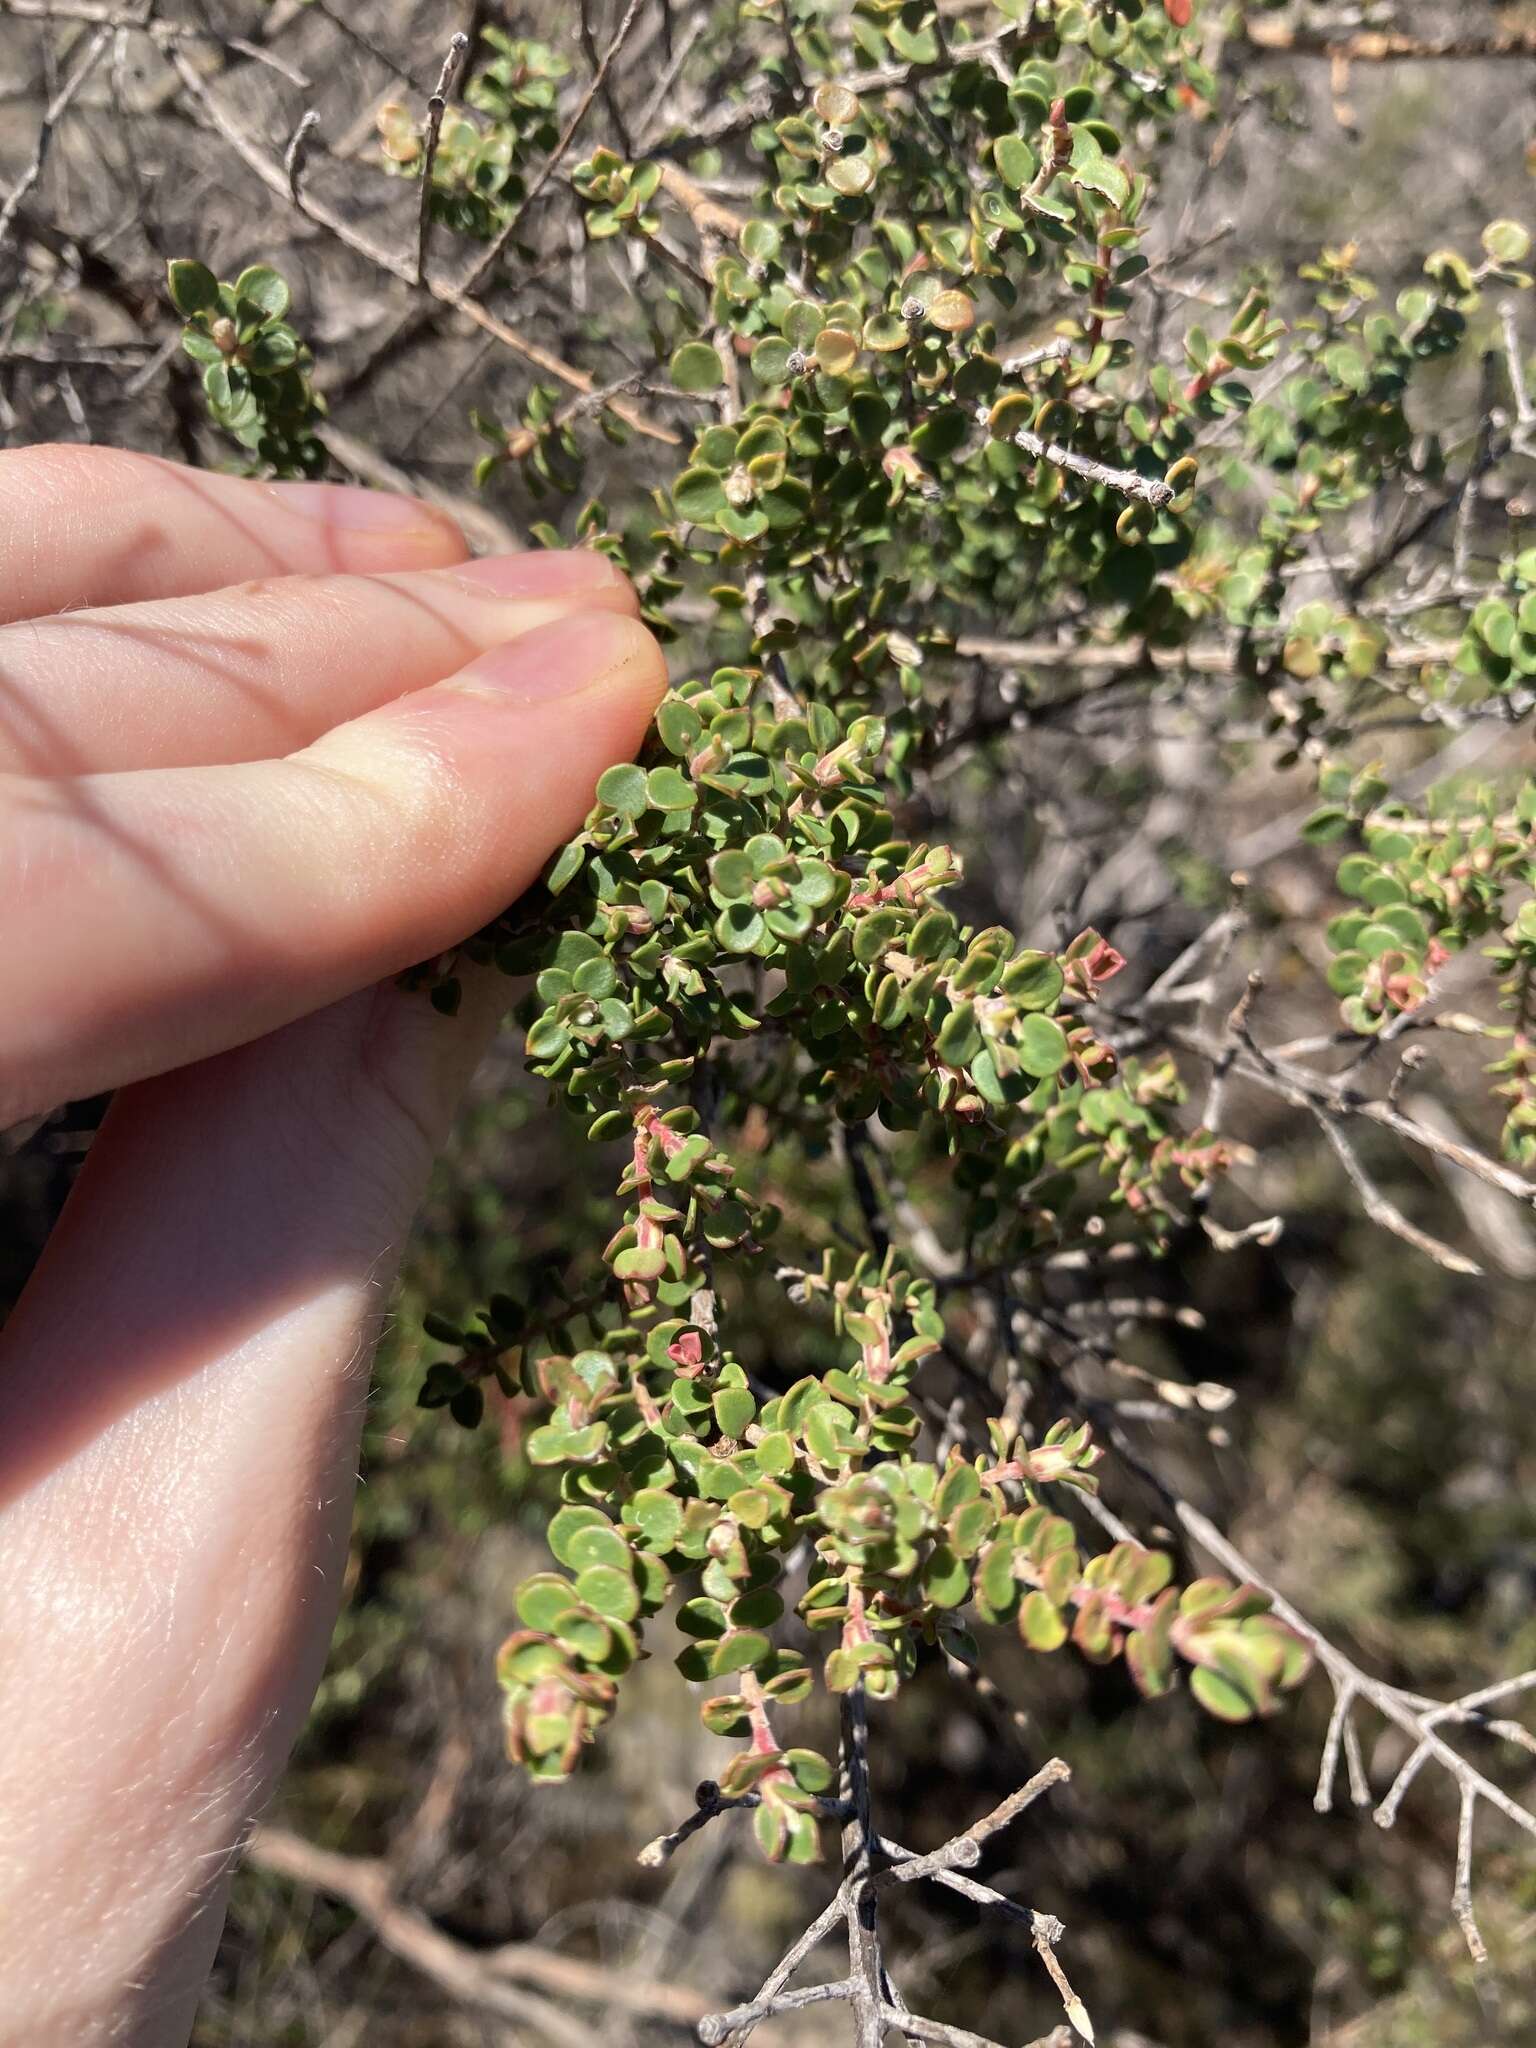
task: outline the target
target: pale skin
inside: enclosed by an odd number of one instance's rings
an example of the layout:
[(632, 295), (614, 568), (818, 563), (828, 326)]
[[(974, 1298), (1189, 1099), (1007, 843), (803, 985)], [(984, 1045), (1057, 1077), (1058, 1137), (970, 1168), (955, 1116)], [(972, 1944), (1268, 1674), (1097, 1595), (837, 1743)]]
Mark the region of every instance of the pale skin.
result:
[(461, 1016), (447, 1020), (391, 978), (470, 933), (514, 899), (586, 813), (600, 771), (635, 750), (666, 679), (627, 584), (593, 554), (507, 557), (473, 566), (452, 522), (406, 501), (334, 486), (265, 486), (95, 448), (32, 448), (0, 459), (0, 1127), (108, 1087), (119, 1092), (36, 1274), (0, 1338), (0, 2042), (4, 2048), (182, 2048), (217, 1939), (236, 1845), (278, 1777), (318, 1679), (339, 1593), (371, 1354), (400, 1248), (432, 1158), (497, 1017), (506, 984), (470, 977)]

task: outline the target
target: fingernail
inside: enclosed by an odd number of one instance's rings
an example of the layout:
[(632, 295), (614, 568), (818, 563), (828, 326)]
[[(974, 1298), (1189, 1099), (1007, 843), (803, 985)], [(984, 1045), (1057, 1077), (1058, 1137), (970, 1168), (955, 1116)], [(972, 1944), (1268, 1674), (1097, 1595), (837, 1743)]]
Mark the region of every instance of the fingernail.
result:
[(595, 611), (574, 613), (533, 630), (479, 657), (443, 686), (502, 703), (532, 703), (580, 693), (604, 682), (635, 661), (654, 657), (654, 641), (636, 621), (614, 612)]
[(517, 598), (549, 598), (610, 591), (623, 587), (627, 580), (610, 558), (590, 548), (563, 551), (527, 552), (487, 557), (464, 564), (451, 573), (459, 579), (498, 596)]
[(445, 516), (418, 500), (368, 488), (326, 483), (281, 481), (268, 486), (289, 508), (332, 528), (356, 532), (394, 534), (438, 532), (452, 524)]

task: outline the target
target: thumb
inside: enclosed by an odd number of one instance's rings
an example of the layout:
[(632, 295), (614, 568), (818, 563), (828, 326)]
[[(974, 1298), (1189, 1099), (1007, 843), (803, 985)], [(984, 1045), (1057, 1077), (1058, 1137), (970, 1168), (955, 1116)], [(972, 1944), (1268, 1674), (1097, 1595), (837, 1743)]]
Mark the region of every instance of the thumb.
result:
[(451, 945), (488, 920), (532, 881), (552, 848), (581, 824), (603, 768), (633, 752), (666, 682), (661, 651), (641, 625), (609, 611), (569, 615), (482, 656), (448, 680), (393, 700), (283, 760), (7, 783), (5, 861), (17, 881), (7, 913), (7, 953), (16, 970), (0, 1013), (0, 1126), (57, 1100), (165, 1071), (256, 1037)]
[(118, 1095), (32, 1282), (0, 1339), (0, 1542), (9, 1566), (0, 1587), (0, 1717), (8, 1734), (0, 1756), (0, 1919), (11, 1938), (0, 1966), (0, 2045), (121, 2040), (164, 2048), (184, 2040), (221, 1923), (231, 1849), (273, 1785), (317, 1681), (342, 1582), (367, 1369), (400, 1243), (459, 1090), (492, 1031), (507, 984), (487, 969), (468, 976), (462, 1013), (451, 1021), (390, 985), (361, 992), (264, 1039)]

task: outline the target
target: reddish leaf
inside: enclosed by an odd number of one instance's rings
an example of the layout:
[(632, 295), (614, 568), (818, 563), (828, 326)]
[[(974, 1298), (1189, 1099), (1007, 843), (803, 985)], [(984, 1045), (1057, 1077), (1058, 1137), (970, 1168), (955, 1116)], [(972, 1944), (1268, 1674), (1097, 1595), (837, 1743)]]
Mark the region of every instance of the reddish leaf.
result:
[(1192, 16), (1192, 0), (1164, 0), (1165, 10), (1169, 20), (1176, 26), (1181, 28), (1188, 25)]

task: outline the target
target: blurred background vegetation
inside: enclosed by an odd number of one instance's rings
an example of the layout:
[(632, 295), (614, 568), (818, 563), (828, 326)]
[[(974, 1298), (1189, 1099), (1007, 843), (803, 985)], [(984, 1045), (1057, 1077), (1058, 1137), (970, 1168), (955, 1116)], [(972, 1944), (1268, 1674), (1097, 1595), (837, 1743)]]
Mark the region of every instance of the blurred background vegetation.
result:
[[(505, 1764), (491, 1663), (518, 1579), (540, 1564), (552, 1483), (522, 1459), (523, 1404), (493, 1395), (491, 1425), (471, 1436), (414, 1403), (431, 1345), (421, 1314), (480, 1301), (607, 1232), (613, 1162), (545, 1111), (509, 1043), (487, 1067), (421, 1216), (378, 1367), (343, 1614), (324, 1685), (273, 1822), (364, 1875), (387, 1862), (391, 1896), (455, 1949), (501, 1956), (506, 2003), (494, 2013), (390, 1949), (373, 1915), (258, 1859), (243, 1871), (196, 2037), (198, 2048), (431, 2048), (591, 2040), (638, 2048), (689, 2038), (688, 2018), (747, 1994), (830, 1888), (831, 1874), (765, 1868), (734, 1821), (716, 1824), (657, 1873), (636, 1865), (638, 1846), (681, 1819), (729, 1746), (706, 1735), (670, 1669), (664, 1630), (614, 1726), (570, 1787), (536, 1790)], [(931, 1847), (1058, 1752), (1075, 1776), (1006, 1840), (985, 1875), (1065, 1921), (1071, 1970), (1112, 2048), (1471, 2048), (1536, 2040), (1536, 1870), (1521, 1837), (1480, 1846), (1479, 1913), (1497, 1968), (1479, 1994), (1447, 1910), (1457, 1817), (1451, 1787), (1426, 1783), (1389, 1834), (1348, 1808), (1320, 1818), (1310, 1803), (1330, 1699), (1318, 1678), (1276, 1723), (1228, 1729), (1180, 1697), (1139, 1708), (1123, 1669), (1037, 1658), (1006, 1636), (987, 1650), (998, 1698), (926, 1671), (885, 1715), (874, 1767), (882, 1823), (915, 1848)], [(1289, 1223), (1279, 1242), (1226, 1255), (1190, 1247), (1151, 1286), (1182, 1317), (1141, 1324), (1121, 1348), (1148, 1369), (1231, 1385), (1238, 1400), (1218, 1418), (1153, 1423), (1160, 1460), (1320, 1626), (1378, 1674), (1435, 1696), (1536, 1662), (1536, 1354), (1531, 1339), (1536, 1243), (1514, 1212), (1500, 1216), (1491, 1278), (1443, 1273), (1367, 1222), (1312, 1128), (1270, 1099), (1242, 1098), (1246, 1188)], [(464, 505), (477, 541), (502, 541), (539, 515), (505, 471), (482, 509), (471, 505), (469, 412), (520, 375), (451, 322), (394, 346), (377, 280), (273, 206), (189, 113), (161, 53), (131, 38), (116, 78), (75, 107), (0, 259), (0, 425), (4, 442), (93, 437), (210, 461), (177, 359), (138, 349), (164, 254), (197, 252), (222, 272), (269, 258), (298, 283), (335, 422), (373, 462)], [(1173, 177), (1231, 232), (1185, 275), (1192, 297), (1258, 270), (1280, 283), (1325, 240), (1358, 238), (1363, 269), (1400, 282), (1438, 240), (1469, 242), (1491, 216), (1529, 217), (1535, 122), (1530, 61), (1337, 64), (1234, 47), (1225, 62), (1236, 118), (1198, 129)], [(570, 10), (426, 0), (189, 0), (175, 12), (218, 30), (195, 61), (238, 84), (249, 119), (280, 146), (299, 102), (290, 83), (237, 47), (244, 38), (306, 77), (332, 146), (367, 160), (381, 100), (425, 97), (453, 28), (498, 23), (580, 54)], [(1026, 2040), (1050, 2027), (1053, 2006), (1026, 1937), (939, 1893), (892, 1898), (890, 1943), (913, 1997), (997, 2038)], [(101, 1104), (76, 1104), (0, 1142), (0, 1307), (14, 1300), (93, 1131)], [(942, 787), (943, 829), (967, 854), (972, 913), (1015, 920), (1031, 893), (1030, 788), (969, 771)], [(1208, 919), (1210, 871), (1169, 843), (1159, 855), (1177, 885), (1149, 907), (1132, 872), (1107, 881), (1094, 915), (1146, 984)], [(1315, 975), (1289, 971), (1328, 900), (1328, 860), (1302, 849), (1265, 867), (1275, 1024), (1298, 1033), (1330, 1028)], [(0, 4), (0, 191), (22, 170), (73, 33)], [(1233, 844), (1308, 801), (1259, 754), (1209, 793)], [(1085, 856), (1108, 863), (1144, 816), (1144, 741), (1132, 736), (1084, 831)], [(1458, 6), (1293, 10), (1284, 20), (1384, 18), (1416, 33), (1531, 25), (1530, 9)], [(1382, 1185), (1425, 1228), (1455, 1233), (1467, 1193), (1384, 1150)], [(556, 268), (532, 296), (569, 353), (601, 335), (606, 309)], [(758, 1165), (776, 1199), (839, 1214), (813, 1170), (791, 1181), (764, 1134)], [(407, 236), (414, 198), (380, 177), (373, 233)], [(776, 2022), (785, 2044), (840, 2040), (841, 2013)], [(1366, 1764), (1380, 1786), (1403, 1758), (1402, 1738), (1370, 1726)], [(756, 1327), (765, 1352), (784, 1339), (784, 1299), (765, 1290)], [(610, 457), (609, 494), (633, 488), (634, 452)], [(1391, 742), (1406, 769), (1434, 743), (1412, 732)]]

